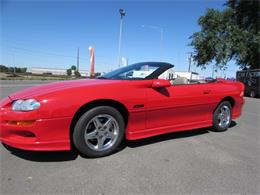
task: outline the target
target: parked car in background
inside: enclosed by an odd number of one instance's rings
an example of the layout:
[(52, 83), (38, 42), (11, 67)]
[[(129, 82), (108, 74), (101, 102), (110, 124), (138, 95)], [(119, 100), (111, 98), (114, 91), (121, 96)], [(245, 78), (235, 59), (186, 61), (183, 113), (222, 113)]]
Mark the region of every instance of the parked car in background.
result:
[(87, 79), (59, 82), (37, 86), (14, 93), (0, 101), (0, 140), (5, 144), (13, 147), (28, 150), (43, 151), (70, 150), (74, 145), (80, 153), (90, 157), (100, 157), (114, 153), (124, 139), (133, 140), (154, 136), (166, 133), (209, 127), (218, 132), (227, 130), (232, 120), (237, 118), (241, 115), (243, 103), (244, 85), (240, 82), (227, 81), (222, 79), (198, 81), (192, 84), (184, 77), (173, 78), (169, 76), (164, 79), (157, 79), (166, 71), (171, 69), (170, 74), (173, 70), (173, 64), (159, 62), (143, 62), (124, 67), (103, 75), (97, 79)]
[(245, 87), (245, 95), (255, 98), (253, 97), (259, 97), (260, 95), (260, 69), (256, 69), (254, 70), (247, 70), (237, 71), (236, 76), (236, 80), (241, 82), (244, 83)]

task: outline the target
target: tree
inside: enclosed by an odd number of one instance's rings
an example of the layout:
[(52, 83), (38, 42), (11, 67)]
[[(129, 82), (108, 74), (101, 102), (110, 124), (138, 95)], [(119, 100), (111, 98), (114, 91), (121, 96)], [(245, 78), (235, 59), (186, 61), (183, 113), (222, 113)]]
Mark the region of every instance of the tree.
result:
[(76, 70), (76, 66), (74, 65), (72, 65), (71, 68), (71, 70)]
[(76, 77), (81, 77), (81, 76), (80, 72), (76, 70), (74, 73)]
[(26, 73), (27, 69), (28, 68), (23, 67), (19, 68), (21, 67), (8, 67), (4, 65), (0, 65), (0, 72), (9, 72), (14, 73), (12, 72), (19, 73)]
[(259, 20), (259, 2), (254, 0), (253, 1), (237, 0), (230, 0), (225, 4), (226, 8), (222, 11), (212, 9), (208, 9), (205, 15), (199, 18), (198, 23), (201, 27), (201, 31), (194, 33), (191, 37), (191, 45), (194, 50), (194, 59), (199, 67), (205, 68), (209, 63), (215, 63), (215, 67), (221, 69), (225, 69), (229, 60), (234, 59), (241, 68), (245, 68), (247, 67), (253, 69), (259, 68), (259, 60), (260, 50), (259, 45), (260, 41)]
[(72, 70), (71, 69), (67, 69), (67, 75), (70, 76), (72, 75)]
[(15, 73), (21, 73), (21, 68), (17, 67), (13, 67), (15, 68)]
[(21, 68), (21, 73), (26, 73), (27, 69), (28, 68)]
[(16, 70), (12, 67), (8, 67), (8, 72), (13, 73), (14, 73), (14, 70)]
[(8, 67), (4, 66), (5, 65), (0, 65), (0, 72), (8, 72)]

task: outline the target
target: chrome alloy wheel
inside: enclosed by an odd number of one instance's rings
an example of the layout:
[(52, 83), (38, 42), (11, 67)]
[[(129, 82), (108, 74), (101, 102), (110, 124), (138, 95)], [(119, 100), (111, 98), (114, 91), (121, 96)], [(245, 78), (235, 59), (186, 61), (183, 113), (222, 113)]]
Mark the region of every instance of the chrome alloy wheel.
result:
[(225, 128), (229, 125), (231, 118), (231, 111), (229, 107), (225, 105), (223, 106), (222, 106), (219, 112), (218, 117), (219, 126), (223, 128)]
[(92, 118), (88, 123), (85, 129), (84, 138), (87, 145), (92, 149), (96, 151), (102, 151), (106, 150), (110, 148), (114, 145), (118, 138), (119, 134), (119, 125), (118, 123), (113, 116), (106, 114), (101, 114)]

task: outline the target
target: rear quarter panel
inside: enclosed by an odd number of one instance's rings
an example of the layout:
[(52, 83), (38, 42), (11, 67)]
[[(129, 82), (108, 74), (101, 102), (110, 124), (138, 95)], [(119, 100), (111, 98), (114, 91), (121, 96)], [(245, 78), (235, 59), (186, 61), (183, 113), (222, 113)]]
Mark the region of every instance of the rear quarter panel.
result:
[(231, 97), (234, 101), (232, 112), (233, 119), (234, 119), (241, 115), (242, 107), (244, 103), (244, 99), (243, 95), (244, 89), (244, 84), (240, 82), (235, 81), (231, 81), (221, 80), (215, 83), (212, 83), (212, 89), (214, 100), (216, 103), (215, 109), (219, 103), (225, 98)]

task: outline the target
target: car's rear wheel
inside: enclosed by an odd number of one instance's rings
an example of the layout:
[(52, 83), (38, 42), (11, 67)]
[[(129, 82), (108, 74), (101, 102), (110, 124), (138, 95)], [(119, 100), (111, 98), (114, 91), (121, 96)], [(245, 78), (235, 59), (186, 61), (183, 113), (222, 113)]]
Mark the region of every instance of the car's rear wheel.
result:
[(231, 123), (232, 119), (232, 107), (230, 103), (231, 102), (225, 101), (223, 102), (221, 102), (216, 109), (213, 114), (213, 130), (219, 132), (221, 132), (227, 130)]
[(88, 157), (100, 157), (108, 155), (114, 152), (118, 147), (121, 143), (124, 137), (125, 128), (125, 124), (124, 119), (118, 110), (112, 107), (108, 106), (99, 106), (87, 111), (86, 113), (82, 115), (76, 124), (74, 129), (73, 136), (73, 142), (77, 149), (84, 155)]

